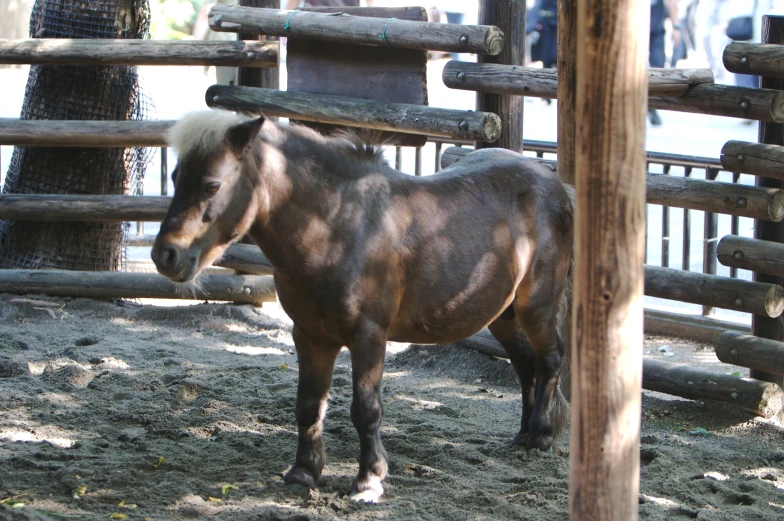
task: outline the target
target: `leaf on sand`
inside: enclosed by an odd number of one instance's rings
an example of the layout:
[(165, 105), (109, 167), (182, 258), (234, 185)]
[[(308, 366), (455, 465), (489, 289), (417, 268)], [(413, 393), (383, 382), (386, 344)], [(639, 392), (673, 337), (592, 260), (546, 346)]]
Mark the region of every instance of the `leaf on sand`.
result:
[(278, 366), (279, 369), (284, 370), (288, 369), (288, 365), (287, 363), (283, 363)]
[(238, 487), (237, 487), (233, 485), (223, 485), (221, 489), (222, 493), (223, 497), (224, 496), (228, 495), (231, 491), (232, 490), (238, 490)]
[(1, 501), (0, 500), (0, 504), (2, 504), (8, 506), (12, 508), (24, 508), (25, 505), (24, 501), (11, 498), (8, 498)]
[(222, 502), (222, 499), (209, 496), (208, 499), (209, 502)]
[(73, 497), (76, 498), (82, 497), (86, 492), (87, 490), (87, 486), (85, 485), (81, 485), (73, 491)]
[(159, 457), (157, 461), (153, 466), (156, 470), (157, 469), (163, 464), (166, 463), (166, 459), (164, 457), (160, 456)]
[(125, 514), (114, 512), (116, 513), (112, 513), (109, 517), (110, 519), (119, 520), (123, 520), (128, 519), (129, 516)]
[(136, 504), (126, 504), (124, 500), (122, 500), (118, 505), (118, 507), (133, 509), (138, 508), (138, 505)]

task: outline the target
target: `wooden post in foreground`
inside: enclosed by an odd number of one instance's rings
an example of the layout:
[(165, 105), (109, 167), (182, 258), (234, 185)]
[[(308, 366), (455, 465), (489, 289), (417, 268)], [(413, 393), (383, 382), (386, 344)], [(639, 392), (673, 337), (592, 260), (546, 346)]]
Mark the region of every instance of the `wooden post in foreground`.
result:
[[(777, 341), (784, 341), (784, 317), (772, 318), (752, 315), (752, 333), (757, 336)], [(762, 17), (762, 43), (769, 44), (784, 44), (784, 17), (767, 15)], [(761, 221), (755, 221), (755, 238), (784, 244), (784, 224)], [(784, 145), (784, 124), (778, 123), (766, 123), (760, 122), (758, 135), (760, 144)], [(757, 369), (751, 369), (750, 377), (776, 383), (784, 387), (784, 376), (773, 374)], [(757, 187), (784, 189), (784, 180), (761, 177), (757, 177)], [(768, 89), (784, 90), (784, 78), (762, 77), (761, 86)], [(783, 284), (784, 278), (760, 273), (755, 273), (755, 281)]]
[[(482, 0), (479, 4), (479, 24), (498, 26), (504, 33), (504, 47), (498, 56), (478, 55), (478, 63), (496, 63), (508, 65), (523, 65), (525, 51), (526, 1), (522, 0), (512, 0), (505, 2), (493, 0)], [(477, 93), (477, 111), (495, 113), (502, 119), (501, 137), (496, 142), (490, 143), (478, 141), (474, 144), (476, 148), (496, 147), (505, 148), (519, 153), (523, 152), (523, 100), (522, 96)]]
[(649, 4), (632, 0), (577, 0), (576, 150), (576, 197), (575, 280), (573, 301), (572, 406), (570, 453), (570, 519), (592, 521), (637, 521), (638, 515), (639, 467), (643, 325), (643, 274), (645, 223), (645, 118), (647, 110), (647, 71)]
[[(576, 143), (575, 139), (576, 127), (575, 115), (576, 109), (576, 64), (577, 42), (577, 7), (575, 2), (558, 2), (558, 59), (557, 64), (558, 76), (557, 93), (558, 115), (557, 138), (557, 171), (560, 178), (564, 183), (575, 185), (575, 169)], [(572, 325), (572, 309), (573, 299), (569, 303), (569, 310), (565, 318), (561, 333), (566, 347), (566, 356), (568, 360), (565, 365), (566, 371), (561, 374), (561, 391), (571, 402), (571, 348), (573, 336)]]

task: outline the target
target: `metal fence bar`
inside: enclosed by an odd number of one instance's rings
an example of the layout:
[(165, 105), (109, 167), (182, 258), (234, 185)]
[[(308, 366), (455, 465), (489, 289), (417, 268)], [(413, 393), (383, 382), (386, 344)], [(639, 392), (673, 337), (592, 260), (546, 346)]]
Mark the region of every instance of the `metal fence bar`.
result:
[[(739, 216), (731, 216), (731, 235), (739, 235)], [(730, 278), (738, 278), (738, 267), (730, 267)], [(732, 181), (735, 185), (740, 181), (740, 173), (732, 173)]]
[[(662, 229), (662, 245), (661, 266), (665, 267), (669, 267), (670, 247), (670, 207), (662, 206), (662, 221), (661, 225)], [(670, 165), (665, 164), (663, 167), (663, 175), (670, 175)]]
[[(717, 258), (716, 253), (718, 237), (718, 214), (706, 212), (704, 222), (703, 270), (707, 274), (715, 275), (717, 270)], [(706, 171), (706, 179), (710, 180), (714, 180), (718, 177), (719, 169), (709, 167)], [(715, 307), (709, 306), (703, 306), (702, 314), (706, 316), (715, 314)]]
[[(683, 209), (683, 238), (682, 265), (682, 269), (688, 271), (690, 270), (691, 255), (691, 211), (688, 209)], [(686, 177), (690, 177), (692, 172), (692, 167), (686, 165), (684, 175)]]

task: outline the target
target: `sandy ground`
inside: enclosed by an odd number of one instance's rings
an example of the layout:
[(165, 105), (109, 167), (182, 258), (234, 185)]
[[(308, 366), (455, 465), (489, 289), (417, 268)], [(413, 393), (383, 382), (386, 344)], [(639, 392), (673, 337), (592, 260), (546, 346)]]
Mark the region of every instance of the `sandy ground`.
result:
[[(0, 519), (121, 519), (326, 520), (436, 520), (567, 519), (569, 437), (563, 437), (551, 453), (530, 452), (509, 446), (519, 421), (520, 400), (518, 384), (508, 362), (455, 346), (390, 346), (384, 386), (386, 413), (383, 438), (390, 457), (390, 475), (385, 482), (386, 494), (377, 505), (353, 504), (346, 495), (357, 468), (358, 442), (349, 417), (351, 368), (345, 351), (338, 360), (326, 426), (327, 466), (318, 490), (284, 487), (281, 477), (293, 461), (296, 442), (294, 418), (297, 367), (288, 320), (274, 303), (261, 308), (213, 304), (168, 307), (137, 302), (0, 296)], [(728, 406), (680, 400), (646, 393), (643, 402), (640, 519), (777, 520), (784, 519), (784, 431), (779, 420), (762, 420)], [(689, 362), (729, 373), (738, 369), (719, 365), (710, 347), (659, 337), (646, 339), (645, 355)]]

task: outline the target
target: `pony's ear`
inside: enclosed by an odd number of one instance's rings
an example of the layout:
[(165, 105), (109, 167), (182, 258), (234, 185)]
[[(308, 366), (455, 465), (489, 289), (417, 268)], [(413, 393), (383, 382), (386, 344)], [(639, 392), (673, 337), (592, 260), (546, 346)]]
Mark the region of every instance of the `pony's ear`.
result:
[(259, 117), (234, 126), (228, 130), (226, 138), (228, 143), (237, 154), (242, 154), (246, 148), (256, 136), (265, 120), (264, 116)]

